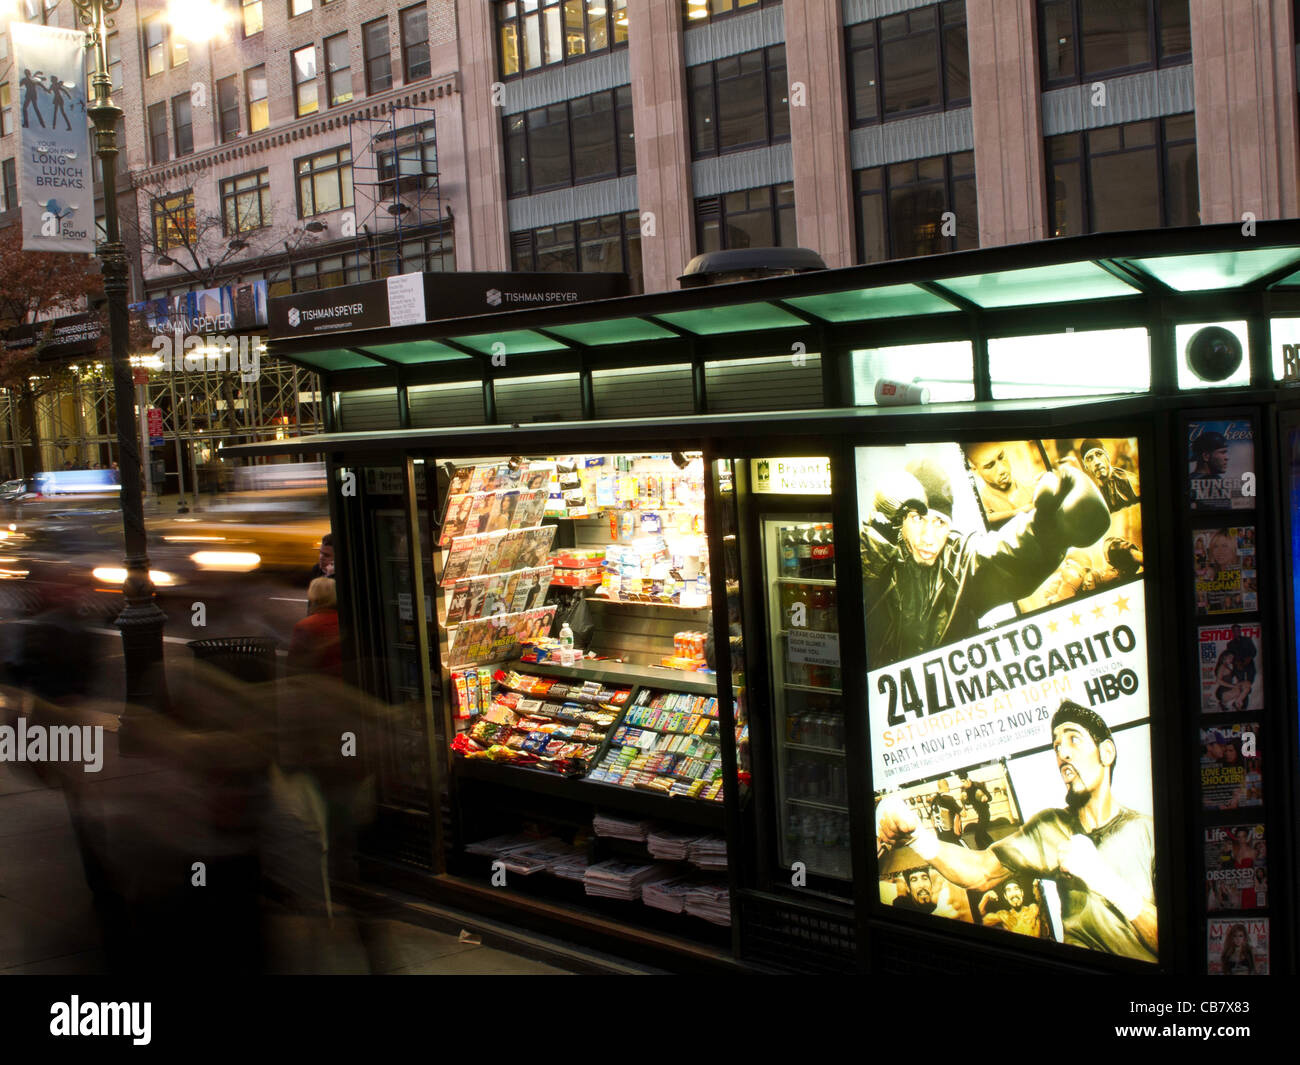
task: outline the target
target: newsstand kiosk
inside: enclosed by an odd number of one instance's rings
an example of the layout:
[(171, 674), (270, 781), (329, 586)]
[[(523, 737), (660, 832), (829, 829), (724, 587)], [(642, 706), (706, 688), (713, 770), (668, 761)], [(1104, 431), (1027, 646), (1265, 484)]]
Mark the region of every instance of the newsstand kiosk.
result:
[(362, 738), (382, 802), (361, 854), (366, 881), (677, 970), (921, 973), (1294, 973), (1294, 863), (1300, 410), (1287, 389), (1300, 375), (1300, 225), (1268, 222), (1247, 242), (1234, 226), (1077, 238), (683, 291), (397, 325), (280, 330), (269, 350), (323, 374), (329, 417), (324, 435), (234, 448), (245, 455), (319, 454), (327, 458), (349, 680), (394, 708)]

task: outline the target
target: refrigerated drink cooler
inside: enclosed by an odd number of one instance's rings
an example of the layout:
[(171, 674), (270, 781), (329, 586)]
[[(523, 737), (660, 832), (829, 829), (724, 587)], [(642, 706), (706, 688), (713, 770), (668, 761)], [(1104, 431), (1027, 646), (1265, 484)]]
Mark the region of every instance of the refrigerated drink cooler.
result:
[(851, 879), (850, 839), (844, 717), (838, 639), (834, 529), (829, 514), (787, 515), (760, 515), (764, 584), (771, 678), (776, 787), (780, 821), (780, 860), (786, 868), (801, 861), (810, 873), (842, 880)]

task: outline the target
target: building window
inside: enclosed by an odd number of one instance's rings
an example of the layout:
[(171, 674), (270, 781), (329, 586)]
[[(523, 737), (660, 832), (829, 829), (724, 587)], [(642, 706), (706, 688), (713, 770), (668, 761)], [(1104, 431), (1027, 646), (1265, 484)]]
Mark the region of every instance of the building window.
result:
[(0, 83), (0, 136), (6, 136), (14, 132), (12, 109), (11, 91), (10, 82)]
[(431, 68), (428, 40), (427, 9), (425, 3), (400, 11), (400, 23), (403, 64), (403, 78), (406, 83), (430, 76)]
[(167, 31), (171, 60), (171, 66), (174, 67), (188, 63), (188, 47), (184, 39), (178, 34), (172, 32), (169, 25)]
[(221, 142), (225, 143), (238, 137), (241, 127), (236, 74), (220, 79), (217, 83), (217, 94)]
[(1191, 62), (1189, 0), (1129, 0), (1121, 4), (1111, 0), (1038, 0), (1039, 37), (1044, 87), (1069, 84), (1097, 76)]
[(176, 156), (179, 157), (193, 152), (193, 138), (191, 100), (188, 93), (183, 93), (172, 98), (172, 110), (174, 139)]
[(778, 5), (782, 0), (682, 0), (683, 15), (688, 26), (705, 25), (718, 18), (753, 11), (761, 7)]
[(521, 195), (579, 183), (635, 173), (631, 88), (625, 85), (614, 90), (598, 93), (509, 116), (504, 120), (507, 187), (508, 195)]
[(643, 289), (639, 216), (636, 211), (511, 233), (512, 270), (532, 272), (607, 272), (628, 273), (632, 289), (636, 293)]
[(260, 65), (245, 71), (245, 95), (247, 102), (250, 134), (266, 129), (269, 125), (269, 105), (267, 97), (267, 84), (265, 66)]
[(169, 148), (167, 124), (167, 111), (165, 102), (160, 102), (149, 106), (147, 112), (149, 132), (151, 162), (155, 165), (165, 162), (169, 159)]
[(295, 168), (298, 176), (298, 214), (301, 219), (353, 206), (351, 147), (342, 147), (296, 160)]
[(417, 126), (407, 127), (392, 134), (384, 134), (375, 141), (375, 153), (382, 198), (395, 198), (403, 192), (436, 187), (438, 171), (435, 123), (429, 122)]
[(854, 171), (858, 253), (860, 262), (874, 262), (978, 247), (978, 223), (973, 152), (963, 152)]
[(944, 3), (850, 26), (846, 30), (848, 85), (851, 124), (858, 127), (901, 115), (966, 105), (970, 102), (969, 56), (964, 0), (948, 0)]
[(365, 24), (362, 28), (367, 95), (373, 95), (391, 88), (392, 82), (389, 36), (386, 16)]
[(271, 206), (268, 168), (222, 181), (220, 187), (224, 233), (229, 237), (261, 228), (270, 224), (271, 216)]
[(1194, 116), (1190, 113), (1050, 137), (1046, 143), (1049, 222), (1053, 236), (1070, 236), (1084, 233), (1198, 224), (1199, 220), (1199, 197)]
[(745, 53), (688, 69), (694, 158), (713, 155), (786, 140), (790, 137), (789, 110), (784, 45)]
[(797, 247), (794, 208), (794, 192), (792, 182), (779, 185), (753, 189), (695, 200), (695, 209), (698, 252), (754, 247)]
[(327, 91), (330, 108), (351, 102), (353, 96), (350, 66), (350, 48), (346, 32), (328, 38), (324, 41), (326, 65)]
[(163, 73), (166, 68), (166, 33), (162, 13), (144, 17), (143, 28), (146, 58), (146, 71), (148, 77)]
[(316, 76), (316, 55), (314, 45), (309, 45), (291, 52), (291, 68), (294, 87), (296, 113), (297, 117), (302, 117), (315, 113), (319, 106)]
[(0, 195), (4, 196), (0, 204), (0, 209), (7, 210), (17, 209), (19, 205), (16, 176), (16, 165), (13, 157), (0, 162)]
[(627, 0), (509, 0), (495, 4), (499, 47), (499, 70), (502, 77), (517, 76), (549, 65), (576, 60), (626, 44), (628, 28)]
[(193, 194), (192, 189), (162, 199), (154, 199), (152, 203), (152, 227), (154, 250), (164, 253), (174, 248), (191, 247), (196, 237), (196, 224)]
[(289, 0), (289, 18), (296, 17), (303, 14), (309, 13), (313, 8), (312, 0)]
[(242, 0), (243, 32), (245, 38), (250, 37), (263, 31), (263, 17), (262, 0)]
[(123, 69), (119, 38), (117, 33), (109, 33), (106, 39), (106, 51), (112, 91), (119, 92), (123, 89)]

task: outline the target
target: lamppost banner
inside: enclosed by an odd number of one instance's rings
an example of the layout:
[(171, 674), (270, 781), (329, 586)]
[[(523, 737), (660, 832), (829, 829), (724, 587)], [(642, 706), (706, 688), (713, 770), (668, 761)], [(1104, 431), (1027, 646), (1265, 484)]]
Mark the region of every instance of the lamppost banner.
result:
[(24, 250), (94, 253), (94, 199), (86, 105), (86, 81), (84, 68), (85, 34), (77, 31), (13, 21), (14, 69), (18, 76), (21, 117), (18, 179)]

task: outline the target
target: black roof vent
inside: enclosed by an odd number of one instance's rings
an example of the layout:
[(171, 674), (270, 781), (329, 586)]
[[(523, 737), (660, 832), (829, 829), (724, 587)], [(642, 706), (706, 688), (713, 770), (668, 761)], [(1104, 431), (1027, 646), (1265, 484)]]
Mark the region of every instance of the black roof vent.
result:
[(828, 269), (817, 252), (804, 248), (760, 247), (717, 251), (698, 255), (691, 260), (678, 280), (682, 288), (694, 288), (715, 284)]

